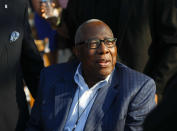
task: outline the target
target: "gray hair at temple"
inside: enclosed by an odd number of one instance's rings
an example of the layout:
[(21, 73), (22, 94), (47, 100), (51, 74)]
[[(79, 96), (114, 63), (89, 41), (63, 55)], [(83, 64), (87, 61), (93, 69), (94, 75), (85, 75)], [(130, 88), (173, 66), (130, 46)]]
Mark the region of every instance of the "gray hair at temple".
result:
[(87, 24), (94, 22), (99, 22), (103, 23), (107, 26), (110, 27), (107, 25), (102, 21), (98, 19), (91, 19), (89, 20), (88, 20), (81, 24), (78, 28), (75, 35), (75, 45), (78, 43), (83, 41), (83, 33), (84, 35), (83, 31), (83, 27)]

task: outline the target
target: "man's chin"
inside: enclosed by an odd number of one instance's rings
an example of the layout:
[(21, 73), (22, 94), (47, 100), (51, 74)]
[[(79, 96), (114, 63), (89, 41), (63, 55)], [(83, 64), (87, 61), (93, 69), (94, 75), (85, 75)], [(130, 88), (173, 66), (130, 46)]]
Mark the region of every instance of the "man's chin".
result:
[(100, 70), (99, 73), (100, 74), (98, 74), (101, 79), (105, 79), (108, 75), (110, 75), (112, 71), (108, 70)]

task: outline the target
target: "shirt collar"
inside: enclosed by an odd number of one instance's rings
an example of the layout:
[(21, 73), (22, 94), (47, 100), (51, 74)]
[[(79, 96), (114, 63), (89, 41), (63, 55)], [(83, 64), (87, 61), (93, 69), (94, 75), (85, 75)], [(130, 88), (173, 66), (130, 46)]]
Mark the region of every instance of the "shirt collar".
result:
[[(74, 79), (77, 84), (81, 90), (89, 90), (88, 86), (85, 81), (82, 75), (82, 71), (81, 62), (78, 66), (74, 76)], [(96, 90), (106, 85), (110, 85), (111, 83), (112, 78), (113, 74), (113, 73), (115, 69), (114, 69), (111, 74), (106, 77), (107, 78), (103, 80), (98, 82), (91, 88), (89, 89), (94, 90), (96, 89)]]

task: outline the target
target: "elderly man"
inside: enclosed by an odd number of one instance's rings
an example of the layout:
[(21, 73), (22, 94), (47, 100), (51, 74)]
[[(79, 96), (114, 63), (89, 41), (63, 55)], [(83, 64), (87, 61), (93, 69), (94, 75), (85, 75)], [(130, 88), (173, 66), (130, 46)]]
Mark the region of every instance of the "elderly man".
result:
[(78, 131), (112, 131), (116, 130), (123, 131), (138, 131), (142, 130), (142, 125), (146, 116), (155, 105), (155, 84), (153, 80), (147, 76), (137, 72), (120, 63), (116, 62), (117, 54), (116, 41), (110, 28), (102, 21), (96, 19), (92, 19), (83, 23), (78, 29), (75, 36), (75, 54), (80, 62), (81, 63), (75, 62), (67, 63), (56, 65), (46, 68), (42, 71), (40, 88), (38, 97), (33, 108), (30, 120), (28, 126), (28, 131), (44, 130), (48, 131), (52, 130), (57, 131), (69, 131), (73, 130)]

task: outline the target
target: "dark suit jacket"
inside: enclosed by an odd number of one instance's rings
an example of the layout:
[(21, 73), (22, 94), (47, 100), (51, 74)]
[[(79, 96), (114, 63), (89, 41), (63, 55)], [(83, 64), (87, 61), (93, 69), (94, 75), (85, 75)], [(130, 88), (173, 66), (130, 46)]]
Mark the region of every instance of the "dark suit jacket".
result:
[[(1, 16), (0, 25), (0, 131), (14, 131), (17, 121), (18, 120), (18, 126), (17, 129), (19, 131), (24, 130), (26, 122), (29, 117), (28, 107), (26, 101), (26, 97), (24, 93), (22, 79), (24, 78), (26, 83), (34, 97), (37, 90), (37, 86), (39, 78), (40, 72), (43, 66), (43, 63), (39, 53), (35, 45), (31, 35), (30, 28), (28, 24), (28, 14), (27, 1), (21, 0), (0, 0), (0, 18)], [(15, 42), (9, 42), (13, 31), (19, 32), (20, 36)], [(7, 4), (7, 8), (5, 8), (5, 4)], [(18, 115), (20, 115), (19, 120), (18, 119)]]
[(74, 45), (74, 35), (77, 28), (81, 23), (89, 19), (96, 18), (102, 20), (108, 24), (113, 31), (114, 35), (118, 38), (118, 51), (121, 62), (132, 68), (145, 73), (150, 76), (154, 79), (157, 85), (157, 93), (161, 95), (167, 83), (173, 76), (177, 70), (177, 23), (175, 5), (174, 0), (110, 0), (69, 0), (68, 7), (63, 13), (63, 21), (66, 23), (71, 40), (69, 44)]
[(177, 73), (176, 76), (167, 84), (168, 89), (164, 95), (163, 99), (162, 100), (155, 109), (151, 112), (149, 114), (144, 123), (144, 131), (176, 131), (177, 129), (176, 125), (177, 111)]
[[(110, 88), (103, 88), (99, 91), (94, 103), (90, 112), (83, 131), (112, 131), (116, 130), (121, 131), (141, 131), (143, 122), (145, 117), (154, 106), (155, 104), (154, 96), (155, 94), (155, 85), (154, 81), (150, 78), (131, 69), (121, 64), (117, 63), (115, 69), (115, 70)], [(57, 65), (42, 70), (40, 86), (39, 90), (39, 94), (35, 102), (32, 112), (27, 131), (36, 131), (40, 130), (47, 131), (63, 131), (69, 112), (77, 86), (74, 80), (74, 75), (76, 70), (77, 64), (69, 63)]]

